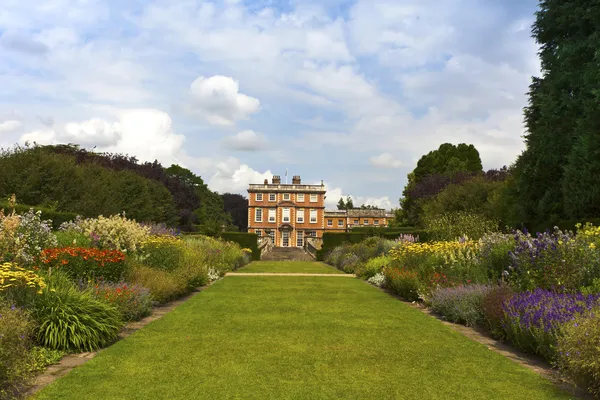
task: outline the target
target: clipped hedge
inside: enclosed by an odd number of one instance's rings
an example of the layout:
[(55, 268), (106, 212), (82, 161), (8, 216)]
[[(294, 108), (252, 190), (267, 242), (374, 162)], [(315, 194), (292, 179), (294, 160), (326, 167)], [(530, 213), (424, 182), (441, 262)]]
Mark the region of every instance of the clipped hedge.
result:
[[(75, 219), (78, 214), (69, 212), (61, 212), (42, 207), (36, 206), (32, 206), (17, 204), (14, 208), (17, 214), (23, 214), (27, 212), (32, 208), (36, 211), (41, 211), (41, 220), (52, 220), (53, 229), (57, 229), (63, 222), (67, 222)], [(12, 212), (12, 207), (9, 206), (8, 203), (0, 202), (0, 209), (3, 209), (5, 214)]]
[(247, 248), (252, 250), (253, 260), (260, 260), (260, 250), (258, 246), (258, 237), (255, 233), (237, 232), (224, 232), (220, 234), (221, 239), (239, 244), (241, 248)]

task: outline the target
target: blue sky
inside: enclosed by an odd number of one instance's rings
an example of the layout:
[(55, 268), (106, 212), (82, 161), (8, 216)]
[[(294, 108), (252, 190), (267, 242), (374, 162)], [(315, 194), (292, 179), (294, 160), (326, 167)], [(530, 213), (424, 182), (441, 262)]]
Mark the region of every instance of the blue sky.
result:
[(5, 0), (0, 18), (0, 147), (26, 142), (53, 143), (73, 142), (102, 150), (132, 153), (140, 159), (182, 164), (202, 176), (213, 190), (245, 193), (248, 183), (259, 182), (273, 174), (301, 175), (305, 183), (326, 182), (332, 207), (341, 195), (388, 208), (396, 207), (408, 174), (420, 156), (444, 143), (472, 143), (479, 149), (485, 169), (512, 163), (523, 147), (522, 110), (531, 76), (540, 74), (537, 48), (530, 31), (538, 2), (531, 0), (406, 0), (327, 0), (321, 1), (265, 0), (166, 1)]

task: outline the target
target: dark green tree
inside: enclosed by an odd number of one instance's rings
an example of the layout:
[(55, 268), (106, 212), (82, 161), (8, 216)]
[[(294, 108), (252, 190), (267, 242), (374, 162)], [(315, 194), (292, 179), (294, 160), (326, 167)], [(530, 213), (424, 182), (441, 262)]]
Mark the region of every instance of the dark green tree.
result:
[(346, 204), (343, 198), (344, 197), (341, 197), (337, 205), (337, 209), (340, 210), (346, 210)]
[(354, 209), (354, 206), (352, 198), (349, 196), (347, 196), (345, 204), (346, 204), (346, 208), (347, 210)]
[(579, 218), (598, 215), (598, 185), (593, 177), (597, 175), (599, 159), (597, 146), (598, 140), (598, 98), (600, 54), (598, 50), (600, 46), (600, 2), (580, 0), (544, 0), (540, 3), (532, 33), (540, 46), (540, 55), (542, 71), (541, 77), (533, 78), (529, 93), (529, 102), (525, 110), (525, 122), (527, 130), (525, 137), (526, 149), (517, 160), (515, 173), (519, 207), (523, 221), (535, 223), (557, 220), (564, 217)]

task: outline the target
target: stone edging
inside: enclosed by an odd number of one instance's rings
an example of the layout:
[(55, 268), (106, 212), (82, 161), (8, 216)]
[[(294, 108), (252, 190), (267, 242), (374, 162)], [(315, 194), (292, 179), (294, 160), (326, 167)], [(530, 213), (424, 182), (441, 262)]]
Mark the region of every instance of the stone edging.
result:
[[(56, 380), (66, 375), (72, 370), (90, 360), (97, 354), (109, 346), (94, 352), (88, 352), (73, 354), (68, 354), (61, 359), (59, 363), (48, 366), (46, 370), (32, 379), (29, 384), (29, 388), (23, 393), (26, 399)], [(210, 286), (214, 281), (205, 286), (196, 289), (185, 296), (162, 305), (153, 308), (151, 315), (140, 320), (127, 323), (118, 335), (116, 342), (125, 338), (154, 321), (159, 319), (203, 290)]]
[[(460, 333), (469, 339), (484, 345), (490, 350), (502, 355), (516, 363), (529, 369), (547, 379), (560, 389), (578, 398), (588, 400), (592, 400), (595, 398), (581, 388), (562, 378), (555, 369), (542, 358), (520, 351), (508, 343), (497, 340), (493, 338), (483, 329), (472, 328), (467, 326), (447, 321), (441, 316), (419, 303), (405, 301), (396, 294), (385, 288), (378, 287), (379, 289), (397, 299), (412, 308), (420, 311), (438, 320), (443, 324)], [(374, 286), (365, 281), (367, 285)]]

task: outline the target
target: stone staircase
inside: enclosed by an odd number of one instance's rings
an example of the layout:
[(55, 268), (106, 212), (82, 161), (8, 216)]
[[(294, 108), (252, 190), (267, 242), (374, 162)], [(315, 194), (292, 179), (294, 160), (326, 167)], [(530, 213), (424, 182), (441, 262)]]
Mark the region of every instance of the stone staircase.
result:
[(308, 254), (305, 250), (301, 248), (287, 247), (274, 247), (273, 249), (265, 254), (261, 257), (261, 261), (314, 261), (310, 254)]

